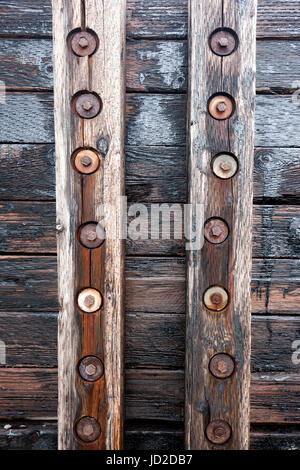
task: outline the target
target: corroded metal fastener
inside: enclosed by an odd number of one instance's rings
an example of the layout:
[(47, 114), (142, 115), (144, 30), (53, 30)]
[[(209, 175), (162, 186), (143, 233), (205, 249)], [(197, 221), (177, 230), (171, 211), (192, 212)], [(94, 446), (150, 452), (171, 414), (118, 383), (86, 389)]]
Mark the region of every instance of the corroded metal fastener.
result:
[(88, 313), (94, 313), (100, 309), (102, 305), (103, 301), (102, 295), (101, 294), (97, 289), (91, 288), (87, 288), (80, 291), (77, 297), (77, 302), (79, 307), (83, 312)]
[(100, 247), (104, 243), (105, 239), (105, 232), (102, 226), (96, 222), (92, 222), (79, 227), (79, 239), (82, 245), (87, 248), (92, 249)]
[(229, 232), (228, 226), (227, 226), (226, 222), (219, 218), (213, 218), (208, 220), (205, 224), (204, 229), (204, 234), (207, 241), (214, 244), (219, 244), (223, 242), (227, 239)]
[(92, 417), (87, 417), (87, 416), (78, 420), (78, 421), (75, 426), (75, 431), (78, 438), (83, 441), (89, 443), (93, 442), (98, 439), (101, 433), (101, 429), (100, 425), (96, 419)]
[(79, 116), (86, 119), (90, 119), (96, 117), (100, 112), (102, 108), (102, 103), (100, 97), (92, 93), (82, 93), (75, 98), (75, 109)]
[(103, 376), (104, 370), (103, 362), (97, 357), (93, 356), (87, 356), (81, 360), (78, 367), (79, 372), (81, 377), (85, 380), (89, 382), (94, 382), (98, 380)]
[(95, 172), (99, 167), (100, 163), (100, 159), (98, 154), (96, 151), (88, 149), (84, 150), (84, 149), (76, 153), (75, 154), (75, 159), (73, 156), (73, 162), (75, 167), (78, 172), (85, 174), (90, 174)]
[(228, 29), (218, 29), (211, 34), (210, 41), (209, 41), (211, 49), (214, 53), (220, 56), (226, 56), (232, 54), (236, 49), (238, 45), (238, 41), (236, 33), (232, 30)]
[(234, 100), (233, 98), (226, 95), (219, 94), (221, 95), (218, 95), (214, 96), (208, 100), (208, 109), (210, 114), (214, 119), (221, 120), (228, 119), (232, 114), (234, 110)]
[(216, 378), (223, 379), (230, 377), (234, 371), (235, 367), (234, 360), (228, 354), (220, 353), (212, 357), (209, 364), (209, 369), (210, 371)]
[(213, 160), (212, 166), (213, 172), (216, 176), (222, 179), (228, 179), (232, 177), (236, 174), (238, 168), (238, 164), (236, 159), (231, 155), (227, 154), (221, 154), (216, 156)]
[(226, 443), (230, 439), (232, 431), (230, 425), (226, 422), (222, 420), (215, 420), (211, 422), (207, 425), (206, 432), (206, 436), (209, 441), (214, 444), (221, 445)]
[(225, 289), (221, 287), (217, 286), (212, 286), (205, 291), (203, 299), (205, 306), (210, 310), (216, 311), (220, 311), (222, 310), (227, 306), (229, 299), (228, 295)]
[(91, 55), (96, 51), (97, 45), (96, 35), (86, 31), (81, 31), (72, 35), (71, 42), (71, 48), (74, 54), (75, 54), (82, 57)]

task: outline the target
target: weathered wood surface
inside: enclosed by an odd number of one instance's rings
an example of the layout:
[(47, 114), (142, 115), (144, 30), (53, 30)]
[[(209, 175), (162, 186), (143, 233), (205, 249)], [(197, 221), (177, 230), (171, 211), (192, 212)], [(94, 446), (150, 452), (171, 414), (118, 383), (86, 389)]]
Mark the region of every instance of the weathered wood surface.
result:
[[(39, 422), (34, 423), (26, 422), (4, 422), (2, 427), (0, 427), (0, 450), (57, 450), (57, 427), (56, 423), (48, 422), (42, 424)], [(177, 425), (145, 423), (138, 426), (128, 423), (125, 433), (125, 446), (126, 450), (175, 451), (181, 451), (184, 447), (184, 435), (181, 423)], [(289, 427), (285, 430), (279, 429), (270, 429), (256, 426), (250, 434), (250, 450), (300, 450), (299, 435), (296, 427)]]
[[(54, 202), (4, 201), (0, 204), (0, 253), (34, 253), (45, 254), (56, 253), (55, 216), (55, 206)], [(300, 242), (299, 227), (300, 219), (298, 206), (265, 206), (260, 205), (254, 206), (253, 229), (253, 258), (299, 258), (300, 252)], [(151, 239), (132, 240), (128, 239), (126, 244), (127, 248), (127, 255), (144, 255), (148, 256), (163, 255), (184, 255), (184, 239), (157, 240)]]
[[(124, 122), (125, 78), (124, 68), (126, 1), (122, 0), (118, 2), (87, 0), (83, 2), (55, 0), (53, 4), (54, 62), (55, 133), (56, 152), (57, 222), (62, 228), (58, 236), (58, 295), (60, 307), (58, 333), (58, 350), (59, 392), (58, 397), (59, 449), (94, 449), (120, 450), (123, 445), (123, 350), (124, 244), (120, 237), (121, 211), (119, 200), (124, 194), (124, 146), (125, 126)], [(79, 58), (68, 49), (66, 41), (69, 33), (77, 27), (92, 29), (99, 39), (99, 47), (91, 60), (87, 57)], [(107, 149), (105, 156), (99, 154), (99, 169), (92, 175), (80, 175), (71, 165), (70, 158), (74, 151), (80, 148), (97, 149), (98, 139), (106, 141)], [(98, 222), (103, 218), (102, 207), (104, 205), (106, 240), (102, 246), (91, 251), (77, 242), (76, 234), (81, 224), (93, 221)], [(70, 97), (83, 90), (97, 93), (103, 104), (102, 112), (92, 119), (84, 120), (72, 111)], [(84, 316), (74, 304), (76, 296), (83, 287), (90, 287), (99, 290), (103, 297), (103, 307), (93, 314)], [(81, 416), (90, 416), (97, 420), (102, 429), (99, 438), (90, 443), (81, 442), (74, 437), (74, 425)], [(103, 363), (105, 372), (100, 379), (92, 384), (82, 380), (77, 371), (78, 362), (86, 356), (98, 356)]]
[[(126, 193), (129, 202), (182, 202), (186, 201), (186, 153), (184, 147), (135, 147), (127, 146), (126, 153)], [(55, 201), (55, 153), (53, 144), (32, 145), (28, 144), (0, 144), (1, 178), (0, 196), (1, 200), (39, 200)], [(255, 150), (254, 169), (254, 202), (275, 200), (282, 203), (300, 203), (300, 148), (259, 148)]]
[[(184, 368), (185, 336), (185, 318), (184, 314), (138, 313), (128, 313), (126, 317), (125, 364), (127, 369), (158, 369), (175, 370)], [(53, 312), (0, 312), (0, 340), (5, 342), (6, 352), (6, 366), (11, 367), (57, 367), (57, 314)], [(252, 315), (252, 339), (251, 368), (252, 372), (297, 372), (300, 366), (292, 361), (292, 354), (296, 351), (292, 347), (294, 341), (298, 340), (300, 333), (300, 319), (296, 317), (264, 316)]]
[[(169, 92), (185, 92), (187, 84), (187, 41), (137, 40), (127, 42), (126, 67), (126, 85), (128, 91), (149, 92), (156, 92), (160, 91)], [(5, 39), (1, 41), (0, 62), (0, 76), (5, 82), (7, 89), (20, 90), (49, 90), (53, 89), (52, 41), (44, 39), (39, 40), (31, 39)], [(288, 93), (295, 88), (300, 72), (298, 57), (298, 43), (293, 41), (268, 40), (270, 41), (257, 41), (257, 80), (256, 87), (259, 92)]]
[[(128, 0), (127, 13), (127, 36), (134, 38), (185, 38), (187, 34), (187, 0), (152, 0), (153, 7), (149, 9), (149, 0)], [(0, 19), (1, 35), (5, 36), (50, 37), (52, 29), (51, 20), (51, 0), (10, 0), (9, 4), (4, 0), (0, 0)], [(298, 0), (258, 0), (258, 14), (257, 37), (271, 37), (296, 38), (300, 35), (299, 20), (300, 16)]]
[[(229, 237), (221, 245), (215, 245), (206, 240), (186, 253), (187, 264), (186, 313), (185, 391), (185, 442), (188, 450), (215, 450), (219, 447), (206, 436), (206, 427), (215, 420), (224, 420), (231, 427), (231, 436), (221, 448), (234, 450), (249, 449), (249, 416), (251, 301), (250, 285), (251, 281), (252, 217), (253, 183), (255, 75), (256, 0), (236, 1), (234, 7), (230, 1), (212, 0), (208, 2), (189, 0), (189, 83), (187, 124), (188, 202), (191, 206), (188, 223), (190, 234), (199, 226), (203, 238), (204, 223), (212, 217), (220, 217), (228, 223)], [(212, 52), (208, 46), (211, 32), (222, 26), (229, 27), (236, 32), (239, 42), (237, 50), (229, 56), (223, 59)], [(236, 105), (232, 118), (219, 122), (208, 113), (208, 98), (219, 92), (226, 92), (235, 99)], [(238, 171), (234, 178), (223, 180), (215, 177), (211, 169), (211, 158), (220, 152), (232, 152), (238, 159)], [(226, 353), (233, 359), (235, 366), (233, 374), (226, 380), (217, 380), (209, 370), (209, 363), (212, 357), (219, 353)], [(221, 312), (212, 312), (204, 305), (203, 298), (205, 291), (216, 284), (228, 292), (228, 300)]]
[[(127, 109), (126, 113), (127, 131), (127, 144), (131, 146), (184, 146), (186, 141), (185, 123), (186, 109), (186, 95), (168, 94), (133, 94), (127, 94)], [(0, 108), (0, 118), (3, 124), (0, 143), (54, 143), (53, 117), (53, 96), (49, 93), (6, 93), (6, 106)], [(300, 107), (298, 103), (294, 103), (290, 96), (274, 96), (258, 95), (256, 99), (255, 147), (299, 147), (300, 117)]]
[[(167, 258), (131, 257), (126, 259), (126, 311), (133, 313), (185, 313), (185, 258)], [(5, 311), (24, 312), (28, 311), (43, 312), (57, 312), (58, 307), (56, 281), (56, 258), (52, 256), (17, 256), (0, 256), (0, 310)], [(299, 278), (300, 260), (254, 259), (252, 275), (252, 313), (269, 314), (299, 315), (300, 290), (299, 285)]]
[[(125, 397), (127, 420), (182, 421), (184, 414), (184, 371), (130, 370), (126, 372), (126, 392)], [(26, 419), (52, 419), (56, 417), (57, 411), (57, 369), (23, 368), (0, 368), (1, 388), (1, 403), (0, 416), (1, 420)], [(265, 374), (256, 373), (251, 376), (251, 423), (274, 423), (299, 424), (300, 420), (298, 401), (300, 389), (300, 375), (281, 373)]]

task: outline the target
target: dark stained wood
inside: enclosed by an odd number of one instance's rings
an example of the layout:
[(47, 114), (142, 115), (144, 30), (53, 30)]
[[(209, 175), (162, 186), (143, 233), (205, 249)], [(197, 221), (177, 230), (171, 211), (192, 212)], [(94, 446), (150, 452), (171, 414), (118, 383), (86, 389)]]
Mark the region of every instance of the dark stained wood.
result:
[[(187, 34), (187, 0), (152, 0), (153, 7), (149, 9), (149, 0), (128, 0), (127, 11), (127, 36), (134, 38), (185, 38)], [(51, 0), (10, 0), (9, 4), (4, 0), (0, 0), (0, 24), (2, 36), (50, 37), (51, 33)], [(299, 24), (299, 7), (298, 0), (258, 0), (258, 14), (257, 37), (282, 37), (286, 38), (299, 37), (300, 33)]]
[[(131, 146), (185, 146), (185, 119), (186, 99), (185, 95), (157, 94), (133, 94), (127, 94), (127, 110), (126, 114), (127, 128), (127, 144)], [(3, 124), (3, 129), (1, 135), (1, 143), (54, 143), (53, 116), (53, 96), (49, 93), (6, 93), (6, 106), (0, 108), (0, 118)], [(270, 96), (258, 95), (256, 99), (256, 112), (255, 145), (263, 147), (299, 147), (300, 106), (292, 101), (290, 96)]]
[[(185, 262), (184, 258), (173, 258), (129, 257), (126, 261), (126, 308), (129, 313), (185, 313), (185, 308)], [(12, 311), (57, 312), (58, 306), (57, 298), (56, 269), (56, 258), (52, 256), (17, 256), (0, 256), (0, 311)], [(252, 313), (298, 315), (300, 298), (299, 279), (300, 260), (253, 259), (252, 286)]]
[[(156, 92), (160, 91), (169, 92), (185, 92), (187, 85), (187, 46), (186, 41), (152, 40), (127, 41), (126, 78), (127, 91), (135, 91)], [(0, 62), (0, 75), (5, 82), (7, 89), (22, 90), (51, 90), (53, 86), (52, 41), (44, 39), (39, 40), (33, 39), (5, 39), (1, 41)], [(271, 93), (289, 93), (297, 87), (296, 83), (299, 76), (298, 45), (297, 41), (259, 40), (257, 44), (257, 91)]]
[[(184, 352), (185, 318), (184, 314), (136, 313), (127, 313), (126, 320), (125, 364), (127, 369), (180, 369), (184, 367)], [(57, 367), (57, 315), (53, 312), (30, 313), (26, 312), (0, 312), (0, 339), (5, 342), (6, 350), (6, 366), (21, 367)], [(251, 365), (252, 372), (297, 372), (299, 365), (292, 363), (292, 343), (299, 338), (300, 330), (300, 321), (298, 317), (262, 316), (252, 315), (252, 342)]]
[[(184, 147), (135, 147), (127, 146), (126, 153), (126, 193), (129, 202), (143, 201), (147, 202), (186, 202), (186, 153)], [(2, 177), (1, 179), (0, 200), (55, 200), (55, 153), (53, 144), (32, 145), (28, 144), (2, 144), (0, 148), (1, 170)], [(254, 171), (254, 201), (263, 201), (300, 202), (300, 150), (296, 148), (289, 149), (281, 148), (259, 148), (255, 150)]]
[[(5, 253), (37, 253), (41, 254), (56, 253), (55, 216), (55, 204), (51, 202), (0, 201), (0, 252)], [(253, 230), (254, 235), (253, 244), (253, 257), (258, 258), (279, 258), (298, 258), (300, 253), (300, 246), (298, 224), (299, 226), (299, 211), (298, 206), (261, 206), (254, 206)], [(184, 243), (182, 239), (157, 240), (153, 238), (136, 240), (127, 239), (127, 255), (144, 255), (148, 256), (165, 255), (184, 256)], [(146, 207), (150, 210), (148, 203)]]
[[(182, 424), (169, 424), (163, 423), (157, 424), (142, 422), (140, 425), (128, 423), (126, 427), (125, 438), (125, 449), (133, 451), (141, 450), (158, 451), (182, 451), (184, 448), (184, 434)], [(34, 423), (24, 421), (22, 422), (4, 422), (2, 427), (0, 427), (0, 450), (57, 450), (57, 427), (56, 423), (48, 422), (42, 423), (38, 422)], [(300, 450), (299, 431), (298, 427), (285, 427), (284, 430), (280, 429), (271, 429), (256, 426), (250, 434), (250, 450)]]

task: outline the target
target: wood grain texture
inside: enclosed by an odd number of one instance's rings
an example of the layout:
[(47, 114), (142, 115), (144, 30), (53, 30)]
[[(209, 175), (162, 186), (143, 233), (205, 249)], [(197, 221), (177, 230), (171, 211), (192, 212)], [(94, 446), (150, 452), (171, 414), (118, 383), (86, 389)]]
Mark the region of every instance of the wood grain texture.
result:
[[(186, 201), (186, 153), (184, 147), (136, 147), (126, 146), (126, 193), (129, 202), (162, 202), (176, 203)], [(3, 175), (0, 190), (0, 200), (34, 200), (55, 201), (55, 159), (54, 144), (33, 145), (29, 144), (14, 144), (8, 145), (2, 144), (0, 148), (1, 174)], [(274, 201), (282, 203), (300, 203), (300, 152), (299, 148), (257, 148), (255, 152), (254, 167), (254, 203), (267, 201), (270, 205)]]
[[(186, 112), (186, 96), (181, 94), (147, 94), (133, 93), (127, 95), (126, 117), (127, 127), (127, 134), (126, 141), (128, 146), (185, 146), (186, 140), (185, 120)], [(54, 129), (52, 116), (53, 112), (53, 96), (49, 93), (6, 93), (6, 107), (0, 107), (0, 117), (3, 123), (3, 128), (1, 135), (0, 143), (54, 143)], [(258, 95), (256, 99), (255, 130), (255, 147), (299, 148), (300, 116), (300, 105), (292, 101), (291, 96), (278, 96)]]
[[(132, 313), (128, 312), (126, 318), (125, 353), (124, 357), (126, 369), (155, 369), (176, 370), (184, 368), (185, 342), (185, 315), (172, 313)], [(4, 312), (0, 312), (0, 339), (5, 342), (6, 352), (6, 366), (11, 367), (57, 367), (57, 314), (53, 312)], [(252, 315), (252, 337), (251, 368), (252, 372), (276, 372), (297, 373), (299, 366), (291, 360), (294, 352), (293, 343), (298, 340), (300, 332), (300, 317), (287, 316), (283, 318), (280, 316)]]
[[(149, 0), (128, 0), (127, 15), (127, 33), (130, 38), (173, 38), (180, 39), (187, 37), (187, 0), (152, 0), (153, 8), (149, 9)], [(52, 32), (51, 15), (51, 0), (9, 0), (11, 1), (0, 0), (0, 18), (1, 36), (50, 37)], [(299, 21), (300, 14), (298, 0), (258, 0), (258, 12), (257, 37), (271, 37), (296, 38), (300, 36)]]
[[(203, 229), (204, 222), (211, 217), (221, 217), (226, 220), (230, 231), (230, 237), (221, 245), (213, 245), (206, 241), (199, 247), (187, 251), (186, 341), (186, 365), (185, 432), (187, 449), (215, 449), (219, 447), (208, 441), (205, 435), (206, 426), (213, 420), (225, 420), (232, 428), (232, 438), (220, 448), (240, 450), (248, 448), (249, 442), (250, 331), (250, 319), (251, 305), (250, 286), (251, 278), (252, 206), (249, 202), (253, 196), (252, 186), (255, 85), (255, 50), (256, 0), (234, 2), (215, 0), (208, 3), (190, 0), (189, 5), (189, 99), (187, 124), (188, 132), (188, 201), (191, 205), (189, 217), (189, 229), (191, 234), (196, 223)], [(207, 46), (211, 32), (222, 25), (232, 28), (239, 37), (239, 47), (233, 54), (222, 59), (214, 54)], [(224, 121), (215, 121), (207, 111), (207, 99), (217, 92), (226, 92), (235, 98), (236, 108), (232, 118)], [(213, 155), (223, 151), (232, 152), (239, 159), (239, 168), (236, 176), (229, 180), (221, 180), (214, 177), (210, 166)], [(212, 356), (225, 352), (235, 359), (235, 370), (230, 379), (219, 382), (209, 372), (208, 365)], [(214, 285), (223, 286), (229, 293), (230, 301), (223, 313), (212, 312), (205, 308), (202, 300), (205, 290)]]
[[(121, 218), (118, 200), (124, 193), (124, 116), (125, 78), (124, 74), (125, 20), (126, 2), (122, 0), (113, 4), (107, 0), (100, 4), (94, 0), (74, 1), (67, 4), (63, 0), (53, 2), (55, 119), (57, 171), (57, 224), (63, 228), (58, 237), (58, 274), (60, 311), (58, 333), (59, 407), (59, 449), (122, 449), (123, 429), (123, 275), (124, 250), (122, 241), (118, 235)], [(73, 170), (70, 161), (71, 154), (80, 147), (89, 147), (97, 149), (97, 142), (104, 138), (108, 146), (106, 156), (100, 155), (100, 168), (91, 176), (82, 176)], [(91, 28), (99, 37), (99, 48), (91, 58), (78, 58), (67, 48), (66, 39), (71, 30), (79, 27)], [(103, 246), (91, 251), (81, 246), (76, 239), (76, 232), (81, 224), (92, 221), (101, 221), (101, 207), (105, 203), (105, 227), (107, 238)], [(102, 99), (103, 111), (92, 120), (83, 120), (72, 112), (69, 98), (81, 90), (96, 92)], [(88, 286), (98, 289), (103, 295), (104, 307), (93, 315), (82, 315), (73, 303), (78, 291)], [(91, 385), (80, 379), (76, 369), (79, 360), (88, 355), (99, 356), (104, 363), (105, 373), (100, 380)], [(100, 438), (89, 445), (75, 440), (73, 432), (74, 423), (82, 416), (92, 416), (99, 421), (101, 428)], [(116, 223), (117, 233), (112, 232)]]
[[(183, 426), (180, 424), (173, 425), (164, 423), (155, 424), (146, 422), (139, 424), (133, 424), (129, 422), (127, 425), (125, 435), (125, 449), (132, 451), (142, 450), (155, 451), (181, 451), (184, 447), (184, 437)], [(0, 450), (57, 450), (57, 427), (56, 423), (48, 422), (43, 423), (37, 422), (34, 423), (21, 421), (22, 422), (5, 422), (6, 428), (0, 428)], [(286, 426), (284, 430), (280, 428), (273, 428), (269, 429), (261, 426), (255, 426), (250, 435), (250, 450), (300, 450), (299, 437), (299, 429), (294, 426)]]

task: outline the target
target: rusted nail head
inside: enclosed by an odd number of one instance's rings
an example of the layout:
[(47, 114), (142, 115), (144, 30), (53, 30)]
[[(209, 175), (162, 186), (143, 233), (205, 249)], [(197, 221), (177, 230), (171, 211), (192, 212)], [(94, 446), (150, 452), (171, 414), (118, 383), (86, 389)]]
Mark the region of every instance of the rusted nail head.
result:
[(80, 439), (85, 442), (93, 442), (98, 439), (101, 433), (101, 430), (100, 425), (96, 419), (91, 417), (82, 417), (76, 424), (76, 433), (79, 439)]
[(221, 445), (221, 444), (225, 444), (230, 439), (231, 435), (231, 429), (230, 425), (226, 422), (221, 420), (216, 420), (209, 423), (206, 429), (206, 435), (208, 440), (214, 444)]
[(205, 238), (211, 243), (215, 244), (219, 244), (225, 241), (228, 236), (229, 230), (227, 225), (226, 222), (221, 219), (215, 218), (208, 220), (205, 224), (204, 230)]
[(85, 298), (84, 303), (87, 308), (91, 308), (95, 303), (95, 299), (93, 295), (87, 295)]
[(220, 167), (224, 172), (228, 172), (228, 171), (232, 170), (232, 166), (231, 162), (227, 160), (228, 161), (223, 161), (220, 163)]
[(83, 166), (87, 167), (91, 165), (93, 161), (91, 157), (89, 156), (85, 156), (81, 158), (81, 162)]
[(235, 366), (234, 360), (228, 354), (220, 353), (212, 357), (209, 364), (209, 369), (212, 374), (217, 378), (223, 379), (231, 376), (234, 370)]
[(210, 296), (210, 299), (213, 304), (218, 306), (219, 305), (222, 303), (222, 298), (221, 294), (217, 293), (215, 293)]
[(221, 47), (227, 47), (229, 43), (228, 39), (225, 37), (220, 37), (220, 40), (219, 38), (218, 42)]
[(79, 372), (82, 378), (87, 381), (92, 382), (99, 380), (102, 376), (104, 372), (104, 367), (102, 362), (98, 357), (92, 356), (87, 356), (81, 360), (79, 364)]
[(223, 101), (217, 104), (217, 108), (219, 112), (225, 112), (227, 108), (227, 106), (225, 102)]
[(79, 40), (78, 44), (79, 44), (81, 48), (85, 48), (87, 47), (89, 43), (87, 39), (86, 38), (82, 36)]

